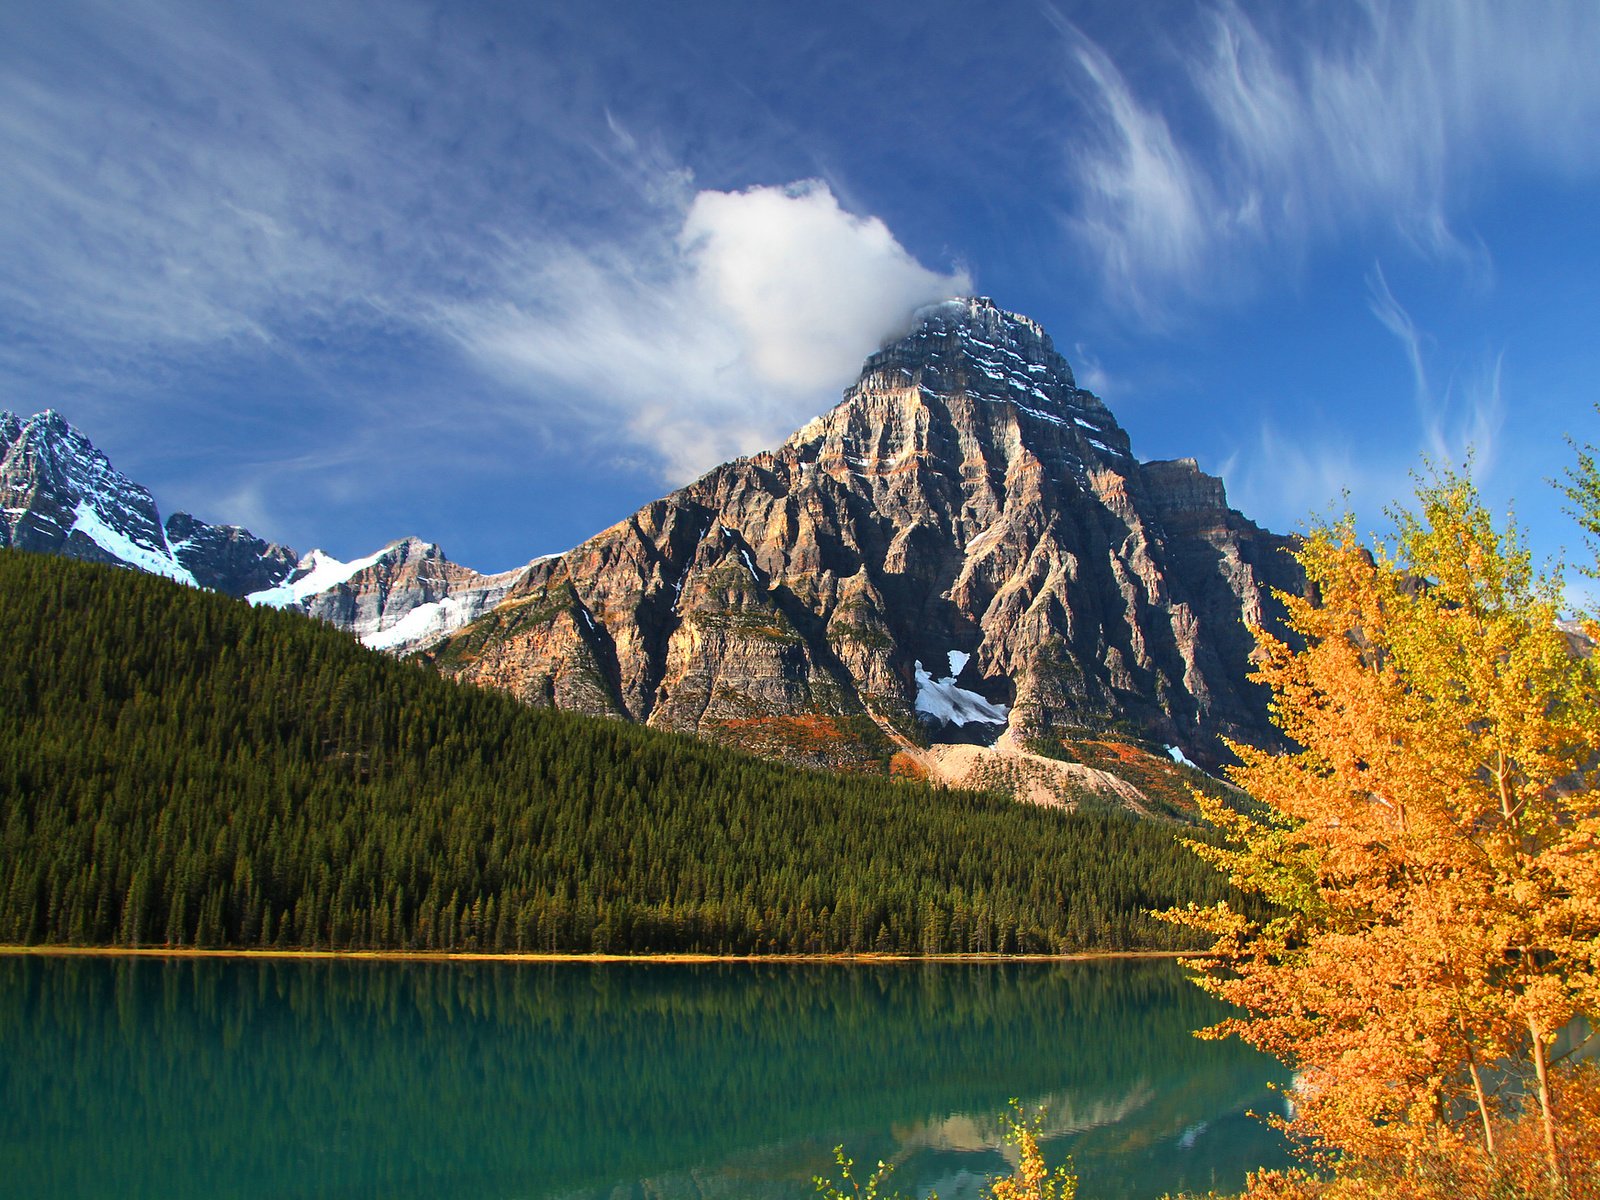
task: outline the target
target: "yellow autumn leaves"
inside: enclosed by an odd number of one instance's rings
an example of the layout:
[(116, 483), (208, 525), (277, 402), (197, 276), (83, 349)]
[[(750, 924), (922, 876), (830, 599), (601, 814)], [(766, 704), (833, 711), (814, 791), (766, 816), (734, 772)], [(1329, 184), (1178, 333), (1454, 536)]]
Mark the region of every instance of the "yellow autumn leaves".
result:
[[(1004, 1117), (1008, 1129), (1003, 1140), (1016, 1150), (1017, 1164), (1012, 1175), (991, 1179), (981, 1193), (981, 1200), (1075, 1200), (1078, 1181), (1068, 1166), (1060, 1166), (1053, 1171), (1046, 1169), (1038, 1141), (1043, 1114), (1042, 1109), (1029, 1117), (1018, 1100), (1012, 1099), (1012, 1113)], [(880, 1160), (872, 1173), (862, 1180), (854, 1175), (854, 1160), (846, 1156), (843, 1146), (835, 1147), (835, 1158), (840, 1174), (838, 1181), (815, 1176), (813, 1181), (821, 1200), (904, 1200), (900, 1193), (885, 1191), (893, 1166)], [(937, 1193), (930, 1192), (925, 1200), (938, 1200)]]
[[(1600, 1068), (1581, 1054), (1600, 1018), (1600, 622), (1562, 622), (1560, 578), (1537, 571), (1513, 529), (1498, 527), (1469, 478), (1443, 471), (1422, 485), (1387, 543), (1365, 544), (1349, 519), (1314, 530), (1298, 553), (1309, 583), (1305, 595), (1288, 597), (1285, 635), (1258, 630), (1258, 679), (1272, 689), (1272, 715), (1289, 748), (1236, 747), (1238, 804), (1195, 796), (1224, 843), (1192, 845), (1271, 915), (1256, 919), (1225, 904), (1162, 914), (1212, 936), (1210, 955), (1189, 962), (1203, 986), (1241, 1011), (1201, 1035), (1239, 1036), (1295, 1068), (1287, 1130), (1310, 1149), (1314, 1170), (1254, 1174), (1245, 1200), (1465, 1200), (1470, 1197), (1600, 1200)], [(1045, 1176), (1033, 1127), (1014, 1122), (1020, 1169), (988, 1187), (995, 1200), (1071, 1200), (1071, 1176)], [(1600, 540), (1600, 469), (1586, 447), (1566, 489), (1581, 528)], [(882, 1174), (856, 1186), (841, 1155), (848, 1191), (817, 1181), (827, 1198), (876, 1197)]]
[(1298, 1071), (1290, 1130), (1329, 1152), (1332, 1181), (1278, 1175), (1253, 1181), (1256, 1195), (1595, 1195), (1600, 1134), (1585, 1117), (1600, 1089), (1593, 1072), (1557, 1059), (1558, 1044), (1600, 1013), (1600, 664), (1559, 626), (1559, 584), (1535, 571), (1513, 532), (1497, 528), (1469, 479), (1445, 473), (1423, 486), (1387, 545), (1365, 546), (1348, 520), (1316, 530), (1299, 553), (1310, 584), (1307, 596), (1288, 597), (1288, 636), (1260, 633), (1258, 678), (1273, 688), (1273, 718), (1294, 747), (1284, 754), (1242, 746), (1234, 780), (1254, 801), (1235, 810), (1206, 800), (1207, 815), (1229, 836), (1224, 850), (1198, 846), (1242, 888), (1272, 903), (1274, 916), (1258, 923), (1224, 907), (1168, 915), (1214, 936), (1213, 958), (1199, 962), (1207, 988), (1246, 1012), (1210, 1032), (1234, 1034), (1288, 1061)]

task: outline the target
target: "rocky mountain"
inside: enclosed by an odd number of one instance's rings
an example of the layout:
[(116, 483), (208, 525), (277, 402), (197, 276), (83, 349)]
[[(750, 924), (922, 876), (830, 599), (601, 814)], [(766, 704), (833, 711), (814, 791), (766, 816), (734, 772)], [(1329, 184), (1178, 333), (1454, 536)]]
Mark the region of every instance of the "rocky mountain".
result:
[(107, 457), (53, 409), (28, 418), (0, 411), (0, 545), (118, 564), (236, 595), (254, 587), (272, 586), (294, 569), (295, 555), (287, 548), (266, 542), (236, 526), (213, 526), (180, 511), (163, 523), (151, 493), (114, 469)]
[(390, 653), (426, 651), (443, 671), (529, 701), (663, 727), (800, 763), (866, 771), (889, 769), (1068, 805), (1091, 793), (1141, 811), (1160, 811), (1188, 782), (1226, 758), (1223, 739), (1271, 742), (1264, 694), (1248, 681), (1252, 626), (1277, 620), (1272, 590), (1304, 587), (1289, 539), (1264, 531), (1228, 506), (1222, 483), (1188, 459), (1140, 463), (1110, 410), (1084, 390), (1038, 324), (978, 297), (927, 308), (911, 334), (873, 355), (839, 405), (772, 451), (727, 463), (561, 555), (487, 577), (448, 560), (437, 546), (409, 537), (350, 563), (270, 544), (235, 526), (214, 526), (179, 512), (163, 523), (149, 492), (123, 476), (55, 412), (24, 419), (0, 412), (0, 544), (119, 563), (321, 618)]
[(180, 511), (163, 521), (151, 493), (116, 470), (103, 453), (55, 411), (24, 418), (0, 411), (0, 545), (122, 565), (272, 606), (297, 608), (351, 632), (373, 647), (400, 652), (427, 645), (492, 608), (520, 576), (518, 571), (488, 577), (449, 561), (437, 546), (406, 537), (365, 558), (345, 564), (317, 549), (304, 556), (233, 525), (213, 525)]
[(301, 560), (292, 576), (275, 587), (255, 591), (246, 596), (252, 603), (296, 608), (354, 634), (370, 648), (402, 653), (430, 645), (494, 608), (522, 576), (526, 568), (487, 576), (448, 560), (438, 546), (410, 536), (393, 542), (376, 554), (344, 564), (317, 550)]
[(1110, 410), (1076, 383), (1069, 366), (1036, 323), (978, 297), (925, 309), (914, 332), (872, 356), (840, 404), (773, 451), (727, 463), (565, 553), (532, 564), (496, 608), (440, 645), (433, 656), (443, 670), (527, 700), (679, 730), (791, 760), (858, 769), (896, 768), (971, 781), (999, 769), (1033, 779), (1059, 799), (1086, 784), (1084, 744), (1117, 746), (1112, 734), (1167, 745), (1172, 762), (1218, 763), (1224, 738), (1270, 741), (1264, 696), (1248, 679), (1252, 625), (1275, 620), (1271, 590), (1304, 587), (1286, 538), (1266, 532), (1227, 506), (1222, 483), (1188, 460), (1139, 463)]

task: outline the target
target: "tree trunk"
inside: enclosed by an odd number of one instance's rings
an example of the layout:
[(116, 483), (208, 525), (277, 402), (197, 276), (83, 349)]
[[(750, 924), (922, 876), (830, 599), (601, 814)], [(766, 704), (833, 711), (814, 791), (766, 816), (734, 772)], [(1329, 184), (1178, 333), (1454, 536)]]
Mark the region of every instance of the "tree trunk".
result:
[(1486, 1151), (1492, 1161), (1496, 1156), (1496, 1149), (1487, 1100), (1475, 1054), (1470, 1045), (1467, 1048), (1469, 1069), (1481, 1122)]
[(1542, 1033), (1536, 1022), (1530, 1019), (1528, 1024), (1532, 1039), (1532, 1053), (1538, 1086), (1538, 1093), (1551, 1183), (1554, 1194), (1560, 1196), (1565, 1194), (1564, 1180), (1557, 1147), (1555, 1119), (1548, 1075), (1547, 1050)]

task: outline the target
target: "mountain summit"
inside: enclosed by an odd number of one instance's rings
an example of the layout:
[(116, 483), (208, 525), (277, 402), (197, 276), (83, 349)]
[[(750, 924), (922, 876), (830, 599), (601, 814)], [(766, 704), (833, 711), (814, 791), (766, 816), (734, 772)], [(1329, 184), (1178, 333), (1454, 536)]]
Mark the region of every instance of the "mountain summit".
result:
[(351, 562), (270, 544), (239, 527), (211, 525), (180, 512), (163, 522), (154, 501), (54, 411), (23, 418), (0, 412), (0, 544), (116, 563), (322, 618), (393, 654), (425, 650), (443, 671), (543, 704), (670, 728), (790, 761), (844, 769), (899, 769), (1051, 801), (1099, 791), (1139, 809), (1149, 794), (1127, 790), (1128, 764), (1166, 747), (1168, 772), (1224, 759), (1223, 738), (1270, 744), (1265, 694), (1249, 681), (1250, 627), (1276, 620), (1272, 591), (1304, 588), (1290, 545), (1228, 508), (1222, 484), (1189, 459), (1139, 463), (1112, 412), (1082, 387), (1037, 323), (975, 297), (924, 308), (912, 333), (874, 353), (840, 403), (772, 451), (727, 463), (567, 552), (489, 577), (451, 563), (436, 546), (408, 537)]
[(1077, 382), (1041, 327), (981, 297), (927, 307), (913, 333), (872, 355), (840, 404), (772, 451), (725, 464), (564, 554), (534, 564), (498, 607), (443, 644), (435, 655), (442, 669), (537, 703), (613, 715), (819, 765), (871, 768), (899, 750), (925, 761), (941, 744), (994, 743), (1049, 752), (1063, 738), (1120, 728), (1211, 764), (1223, 755), (1219, 739), (1271, 740), (1264, 697), (1248, 680), (1251, 626), (1273, 619), (1272, 589), (1304, 586), (1287, 539), (1265, 532), (1227, 506), (1222, 484), (1188, 459), (1140, 464), (1110, 410)]

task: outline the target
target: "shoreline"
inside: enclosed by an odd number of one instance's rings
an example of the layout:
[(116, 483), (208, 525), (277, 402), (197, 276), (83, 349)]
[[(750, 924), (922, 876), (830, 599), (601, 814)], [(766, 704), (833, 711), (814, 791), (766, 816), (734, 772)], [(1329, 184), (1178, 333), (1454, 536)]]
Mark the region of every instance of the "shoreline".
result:
[(235, 959), (421, 962), (627, 964), (810, 963), (853, 965), (946, 963), (983, 964), (1010, 963), (1055, 963), (1128, 959), (1175, 959), (1205, 955), (1195, 952), (1165, 951), (1090, 951), (1061, 955), (1033, 954), (959, 954), (925, 955), (882, 953), (752, 954), (732, 955), (673, 952), (629, 954), (595, 953), (516, 953), (377, 950), (332, 950), (168, 947), (118, 947), (43, 945), (0, 945), (0, 956), (84, 957), (89, 958)]

